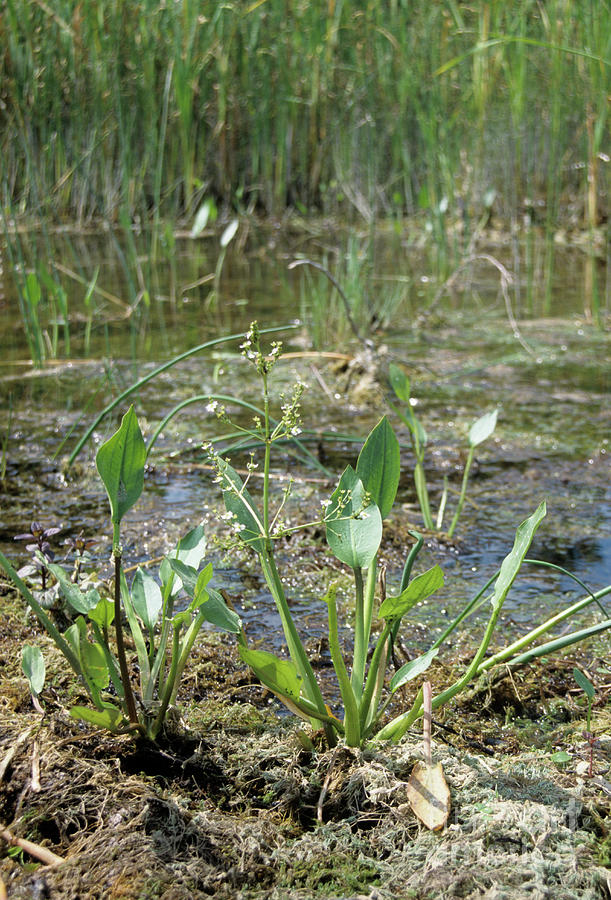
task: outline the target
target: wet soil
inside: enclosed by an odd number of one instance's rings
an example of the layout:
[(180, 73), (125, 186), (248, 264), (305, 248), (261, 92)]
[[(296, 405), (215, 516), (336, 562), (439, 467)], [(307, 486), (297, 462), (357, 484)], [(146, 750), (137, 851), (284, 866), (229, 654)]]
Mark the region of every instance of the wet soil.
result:
[[(428, 832), (416, 819), (406, 798), (409, 773), (422, 754), (420, 735), (411, 732), (397, 745), (379, 745), (363, 751), (325, 748), (320, 735), (306, 734), (291, 717), (277, 715), (278, 709), (242, 665), (231, 641), (209, 633), (201, 636), (166, 731), (157, 746), (89, 729), (68, 717), (67, 707), (78, 693), (58, 655), (8, 587), (4, 585), (0, 662), (0, 824), (13, 834), (51, 850), (65, 861), (52, 865), (39, 864), (27, 853), (0, 840), (0, 877), (8, 898), (74, 898), (79, 900), (225, 898), (439, 898), (542, 898), (603, 900), (611, 891), (611, 669), (595, 645), (472, 689), (439, 714), (434, 726), (434, 759), (442, 763), (451, 792), (453, 812), (441, 833)], [(19, 665), (21, 645), (29, 640), (42, 644), (49, 668), (48, 684), (43, 693), (44, 718), (34, 711)], [(587, 672), (597, 688), (592, 720), (597, 742), (593, 749), (584, 738), (584, 703), (571, 675), (575, 663)], [(434, 691), (465, 663), (456, 658), (432, 670)]]

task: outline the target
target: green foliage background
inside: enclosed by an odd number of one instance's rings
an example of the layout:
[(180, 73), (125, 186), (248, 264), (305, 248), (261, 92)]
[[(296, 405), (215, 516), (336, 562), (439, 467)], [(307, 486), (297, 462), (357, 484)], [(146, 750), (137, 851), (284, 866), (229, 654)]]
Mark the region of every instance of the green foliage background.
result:
[(44, 0), (3, 0), (0, 21), (0, 202), (13, 213), (76, 218), (192, 215), (204, 194), (225, 204), (274, 215), (291, 206), (306, 212), (368, 217), (440, 209), (466, 216), (480, 212), (491, 189), (496, 190), (496, 210), (511, 218), (546, 199), (538, 214), (551, 221), (567, 217), (576, 223), (597, 224), (605, 212), (605, 149), (611, 49), (611, 8), (606, 0), (432, 2), (428, 0), (293, 0)]

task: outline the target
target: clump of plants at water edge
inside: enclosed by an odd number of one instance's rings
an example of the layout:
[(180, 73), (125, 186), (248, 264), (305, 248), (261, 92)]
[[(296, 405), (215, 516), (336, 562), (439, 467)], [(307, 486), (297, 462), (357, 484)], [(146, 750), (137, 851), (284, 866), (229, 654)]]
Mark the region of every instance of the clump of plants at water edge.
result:
[[(289, 659), (248, 646), (238, 617), (211, 586), (212, 565), (200, 569), (205, 549), (203, 528), (195, 528), (161, 564), (158, 582), (140, 569), (129, 589), (122, 571), (121, 520), (138, 499), (143, 488), (145, 460), (160, 430), (154, 432), (147, 451), (133, 408), (128, 411), (117, 433), (98, 450), (96, 463), (110, 499), (115, 569), (114, 600), (100, 596), (96, 588), (74, 580), (58, 565), (42, 559), (77, 618), (63, 635), (2, 553), (0, 562), (65, 656), (93, 704), (73, 707), (72, 715), (107, 729), (157, 737), (198, 633), (205, 620), (237, 635), (240, 655), (258, 677), (290, 710), (324, 732), (331, 747), (341, 738), (350, 746), (362, 746), (372, 739), (397, 741), (423, 712), (422, 689), (408, 709), (388, 722), (385, 715), (396, 691), (425, 672), (449, 637), (472, 612), (490, 602), (490, 616), (480, 643), (462, 676), (432, 699), (432, 710), (446, 704), (477, 676), (502, 663), (513, 666), (559, 650), (611, 627), (600, 599), (611, 592), (611, 584), (594, 594), (575, 578), (588, 594), (497, 653), (485, 657), (505, 600), (524, 562), (559, 567), (527, 558), (528, 549), (545, 514), (544, 502), (518, 527), (513, 546), (501, 566), (425, 653), (397, 668), (393, 651), (405, 616), (443, 586), (443, 573), (438, 565), (412, 578), (412, 571), (424, 539), (411, 531), (415, 543), (406, 558), (398, 593), (387, 597), (378, 559), (384, 521), (392, 510), (399, 482), (400, 456), (398, 441), (386, 417), (382, 418), (365, 441), (354, 468), (348, 465), (314, 525), (323, 525), (330, 550), (351, 572), (354, 584), (353, 652), (350, 669), (346, 666), (339, 636), (337, 586), (331, 583), (326, 594), (330, 651), (344, 708), (341, 721), (328, 707), (293, 618), (273, 549), (277, 539), (306, 526), (285, 526), (281, 517), (292, 488), (288, 485), (276, 509), (272, 509), (271, 458), (273, 445), (300, 439), (302, 384), (297, 382), (277, 419), (272, 416), (269, 378), (283, 350), (277, 341), (264, 353), (259, 328), (253, 323), (241, 350), (261, 378), (263, 398), (261, 410), (241, 400), (255, 415), (249, 427), (231, 422), (222, 404), (222, 395), (209, 399), (219, 418), (232, 426), (234, 435), (263, 447), (262, 503), (254, 501), (247, 484), (257, 463), (252, 455), (246, 480), (209, 444), (207, 448), (235, 535), (255, 553), (281, 619)], [(539, 638), (593, 602), (605, 615), (598, 623), (538, 645)], [(123, 612), (136, 650), (140, 672), (140, 692), (136, 694), (130, 680), (123, 636)], [(23, 663), (35, 699), (41, 690), (41, 668), (35, 654), (29, 654)], [(175, 597), (182, 586), (190, 601), (185, 611), (175, 612)], [(147, 380), (191, 353), (217, 342), (209, 342), (157, 369)], [(164, 418), (164, 425), (190, 401), (185, 401)], [(112, 646), (108, 633), (114, 623), (115, 641)], [(376, 620), (381, 624), (374, 640)], [(391, 664), (397, 670), (387, 678)]]
[[(57, 580), (61, 594), (76, 618), (72, 624), (62, 633), (4, 555), (0, 552), (0, 562), (70, 665), (92, 705), (74, 705), (70, 711), (72, 716), (114, 732), (130, 732), (155, 740), (159, 734), (169, 707), (175, 700), (180, 680), (196, 638), (205, 621), (238, 635), (241, 630), (240, 620), (210, 584), (213, 572), (210, 562), (200, 570), (206, 547), (203, 525), (192, 529), (164, 559), (159, 569), (159, 583), (144, 569), (138, 568), (130, 588), (122, 571), (121, 520), (138, 500), (143, 489), (146, 447), (132, 406), (123, 418), (120, 428), (97, 452), (96, 463), (110, 502), (113, 531), (114, 598), (102, 597), (97, 588), (75, 582), (62, 567), (51, 562), (41, 549), (36, 549), (37, 558), (42, 568)], [(24, 652), (23, 666), (36, 706), (44, 681), (44, 662), (36, 647)], [(125, 646), (123, 615), (136, 652), (140, 677), (140, 690), (136, 693), (131, 681)], [(190, 600), (184, 610), (175, 610), (178, 593), (182, 588)], [(110, 634), (113, 624), (115, 641), (111, 642)]]
[[(252, 457), (245, 482), (226, 459), (207, 446), (236, 534), (255, 552), (280, 617), (289, 653), (288, 660), (241, 643), (240, 655), (266, 687), (292, 711), (316, 727), (323, 726), (330, 746), (341, 736), (349, 746), (361, 746), (371, 738), (398, 740), (423, 711), (422, 689), (410, 709), (384, 725), (384, 717), (393, 695), (400, 687), (426, 672), (444, 642), (469, 613), (489, 601), (491, 608), (489, 620), (479, 646), (462, 676), (432, 700), (432, 709), (439, 708), (461, 691), (476, 676), (494, 664), (523, 662), (611, 627), (609, 617), (597, 625), (521, 652), (539, 636), (586, 605), (611, 592), (611, 585), (566, 609), (502, 651), (486, 659), (486, 653), (506, 597), (515, 580), (546, 510), (544, 501), (517, 529), (514, 544), (498, 571), (428, 650), (398, 669), (386, 686), (386, 676), (403, 618), (417, 605), (443, 586), (443, 573), (438, 565), (412, 579), (412, 570), (423, 540), (414, 532), (416, 543), (408, 555), (397, 595), (387, 597), (383, 585), (376, 605), (376, 587), (379, 582), (378, 553), (382, 537), (383, 521), (392, 509), (399, 481), (400, 459), (398, 440), (385, 417), (375, 426), (362, 447), (355, 468), (347, 466), (324, 509), (320, 523), (325, 526), (327, 544), (334, 555), (352, 571), (354, 582), (354, 642), (350, 674), (339, 642), (336, 585), (331, 585), (326, 594), (329, 646), (345, 712), (341, 721), (328, 708), (296, 627), (275, 558), (274, 542), (294, 529), (282, 525), (281, 514), (291, 489), (286, 489), (277, 510), (271, 510), (270, 469), (272, 445), (300, 432), (300, 403), (304, 385), (296, 384), (290, 399), (283, 404), (281, 419), (272, 423), (270, 411), (269, 375), (281, 354), (281, 345), (275, 342), (267, 354), (262, 351), (258, 327), (254, 322), (241, 349), (261, 378), (263, 394), (263, 417), (256, 416), (251, 427), (240, 430), (264, 447), (262, 506), (257, 504), (246, 487), (256, 463)], [(370, 658), (369, 654), (374, 616), (382, 623)], [(222, 419), (229, 421), (224, 410), (219, 410)]]

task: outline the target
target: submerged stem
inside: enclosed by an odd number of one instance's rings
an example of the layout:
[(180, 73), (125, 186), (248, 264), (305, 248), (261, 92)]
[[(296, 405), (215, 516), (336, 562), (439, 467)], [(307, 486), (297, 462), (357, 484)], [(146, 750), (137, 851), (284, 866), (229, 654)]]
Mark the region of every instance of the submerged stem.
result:
[(448, 538), (452, 537), (463, 508), (466, 496), (467, 485), (470, 471), (472, 464), (475, 448), (470, 446), (464, 470), (460, 493), (457, 507), (448, 532)]

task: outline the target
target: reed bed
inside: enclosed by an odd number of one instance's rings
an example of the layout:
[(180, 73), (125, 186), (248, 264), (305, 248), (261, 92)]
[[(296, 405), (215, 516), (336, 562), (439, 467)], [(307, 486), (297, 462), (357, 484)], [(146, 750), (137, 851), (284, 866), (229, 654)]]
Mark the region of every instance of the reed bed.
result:
[(0, 201), (12, 214), (82, 222), (100, 217), (119, 222), (193, 216), (204, 196), (213, 196), (225, 207), (277, 216), (287, 208), (351, 219), (411, 215), (425, 210), (439, 248), (448, 244), (448, 222), (460, 221), (467, 231), (487, 211), (511, 221), (536, 216), (545, 225), (597, 226), (605, 214), (605, 152), (611, 48), (611, 5), (605, 0), (581, 0), (458, 2), (343, 0), (313, 3), (308, 0), (201, 0), (133, 0), (5, 0), (0, 26)]

